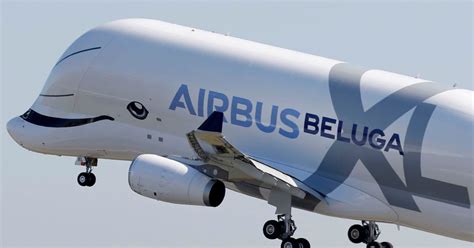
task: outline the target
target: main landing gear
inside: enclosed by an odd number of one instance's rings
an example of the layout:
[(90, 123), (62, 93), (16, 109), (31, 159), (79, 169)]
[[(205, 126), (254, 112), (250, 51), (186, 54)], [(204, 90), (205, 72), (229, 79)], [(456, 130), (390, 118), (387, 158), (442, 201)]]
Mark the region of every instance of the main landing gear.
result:
[(85, 186), (91, 187), (95, 184), (96, 180), (95, 176), (92, 172), (92, 168), (93, 166), (97, 166), (97, 158), (83, 157), (78, 157), (76, 161), (77, 166), (78, 165), (85, 166), (86, 168), (86, 172), (83, 172), (78, 175), (77, 180), (77, 181), (79, 185), (84, 187)]
[[(291, 217), (292, 201), (292, 195), (285, 191), (281, 191), (278, 189), (273, 189), (268, 196), (268, 203), (276, 207), (277, 220), (270, 220), (265, 223), (263, 227), (263, 233), (266, 238), (271, 239), (282, 239), (281, 248), (310, 248), (310, 244), (306, 239), (302, 238), (294, 239), (293, 236), (297, 228)], [(376, 241), (381, 233), (377, 224), (373, 221), (362, 221), (362, 225), (354, 225), (349, 229), (348, 234), (349, 239), (354, 243), (365, 243), (368, 248), (393, 248), (392, 244), (386, 242), (378, 243)]]
[(362, 221), (362, 225), (354, 225), (349, 228), (348, 232), (348, 236), (350, 241), (357, 244), (360, 243), (365, 243), (367, 248), (393, 248), (392, 244), (388, 242), (384, 242), (380, 243), (376, 242), (380, 234), (381, 233), (377, 224), (373, 221)]
[(291, 219), (291, 215), (287, 214), (278, 215), (278, 220), (270, 220), (265, 223), (263, 227), (263, 232), (265, 237), (269, 239), (282, 239), (281, 248), (310, 248), (310, 244), (307, 239), (302, 238), (294, 239), (292, 237), (297, 228), (296, 227), (295, 222)]

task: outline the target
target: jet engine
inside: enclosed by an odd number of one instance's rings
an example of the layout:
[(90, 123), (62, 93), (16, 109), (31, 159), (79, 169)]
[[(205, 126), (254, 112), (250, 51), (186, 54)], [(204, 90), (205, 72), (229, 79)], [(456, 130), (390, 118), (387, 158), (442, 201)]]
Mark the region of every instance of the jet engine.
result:
[(179, 204), (194, 205), (216, 207), (222, 203), (225, 195), (225, 186), (223, 182), (211, 178), (205, 175), (188, 165), (161, 156), (150, 154), (143, 154), (134, 159), (130, 167), (128, 178), (131, 189), (137, 193), (143, 196), (162, 201)]

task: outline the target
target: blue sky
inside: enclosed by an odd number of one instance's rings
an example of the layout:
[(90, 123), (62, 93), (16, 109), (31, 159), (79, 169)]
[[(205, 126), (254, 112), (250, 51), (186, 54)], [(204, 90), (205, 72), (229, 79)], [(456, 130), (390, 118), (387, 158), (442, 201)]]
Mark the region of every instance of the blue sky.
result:
[[(237, 37), (345, 61), (356, 64), (424, 78), (473, 90), (473, 3), (469, 1), (354, 1), (261, 2), (239, 1), (228, 2), (208, 1), (167, 1), (103, 1), (2, 1), (2, 34), (1, 91), (2, 127), (10, 118), (21, 114), (29, 108), (39, 93), (53, 65), (71, 42), (87, 30), (105, 22), (122, 18), (143, 17), (161, 20), (227, 34)], [(84, 169), (74, 165), (74, 158), (42, 155), (27, 151), (16, 145), (2, 128), (1, 167), (1, 240), (4, 247), (24, 246), (101, 247), (105, 246), (204, 247), (279, 247), (279, 242), (266, 240), (261, 233), (261, 227), (266, 220), (273, 218), (274, 209), (264, 202), (229, 192), (221, 207), (214, 209), (161, 203), (141, 197), (130, 190), (127, 182), (128, 162), (101, 160), (95, 172), (98, 181), (94, 188), (80, 188), (76, 182), (76, 175)], [(297, 237), (307, 237), (316, 247), (353, 247), (346, 238), (347, 228), (356, 222), (295, 210), (294, 217), (298, 226)], [(472, 247), (472, 244), (405, 228), (400, 231), (393, 225), (382, 224), (382, 240), (386, 239), (401, 247)]]

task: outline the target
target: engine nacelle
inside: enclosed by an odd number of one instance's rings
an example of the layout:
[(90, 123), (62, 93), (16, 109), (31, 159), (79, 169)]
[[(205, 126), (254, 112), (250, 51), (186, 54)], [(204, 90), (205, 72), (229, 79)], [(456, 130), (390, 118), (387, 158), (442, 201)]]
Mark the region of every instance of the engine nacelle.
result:
[(129, 184), (132, 190), (141, 195), (158, 200), (172, 203), (181, 204), (207, 206), (216, 207), (220, 205), (224, 198), (225, 194), (225, 185), (221, 181), (213, 179), (203, 174), (188, 165), (161, 156), (150, 154), (144, 154), (137, 157), (132, 163), (129, 169)]

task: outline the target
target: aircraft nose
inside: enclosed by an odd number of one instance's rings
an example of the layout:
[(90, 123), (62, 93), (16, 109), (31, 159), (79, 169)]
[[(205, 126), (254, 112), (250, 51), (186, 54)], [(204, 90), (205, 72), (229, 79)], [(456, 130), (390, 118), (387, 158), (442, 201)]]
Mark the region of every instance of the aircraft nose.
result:
[(20, 117), (15, 117), (8, 121), (6, 127), (7, 127), (7, 131), (12, 138), (18, 143), (20, 143), (18, 139), (18, 129), (19, 129), (21, 124)]
[(7, 122), (7, 130), (10, 135), (11, 137), (12, 135), (12, 133), (14, 129), (14, 120), (15, 118), (12, 119)]

